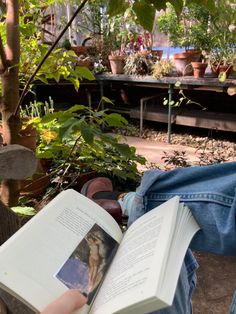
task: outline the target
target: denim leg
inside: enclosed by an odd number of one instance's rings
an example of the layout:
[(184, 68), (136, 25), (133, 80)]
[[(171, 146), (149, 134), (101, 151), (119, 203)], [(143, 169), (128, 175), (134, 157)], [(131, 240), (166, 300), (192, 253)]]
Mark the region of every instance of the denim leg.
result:
[(230, 307), (229, 314), (236, 314), (236, 292), (235, 290), (232, 302)]
[(227, 162), (229, 163), (216, 164), (208, 166), (200, 167), (180, 168), (169, 171), (152, 170), (145, 173), (140, 186), (137, 190), (132, 209), (130, 213), (129, 224), (148, 211), (166, 201), (176, 195), (179, 195), (181, 200), (188, 206), (199, 225), (201, 229), (194, 238), (191, 244), (192, 249), (210, 252), (217, 254), (232, 255), (236, 255), (236, 162)]

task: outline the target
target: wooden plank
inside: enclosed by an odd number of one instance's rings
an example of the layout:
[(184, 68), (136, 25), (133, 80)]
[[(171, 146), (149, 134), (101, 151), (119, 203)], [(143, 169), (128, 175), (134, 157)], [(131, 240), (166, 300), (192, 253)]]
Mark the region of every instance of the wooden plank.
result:
[(181, 125), (197, 127), (202, 128), (212, 129), (225, 131), (236, 132), (236, 115), (234, 114), (230, 114), (215, 112), (207, 112), (198, 110), (193, 110), (190, 112), (184, 112), (180, 115), (176, 115), (176, 124)]
[[(210, 112), (199, 110), (187, 109), (181, 108), (172, 108), (171, 123), (174, 123), (180, 125), (203, 128), (220, 130), (225, 131), (236, 132), (236, 114), (225, 113), (217, 112)], [(168, 108), (163, 106), (153, 105), (148, 105), (146, 109), (143, 113), (143, 119), (146, 120), (155, 121), (164, 123), (168, 123)], [(140, 119), (140, 107), (132, 108), (130, 112), (130, 117)]]

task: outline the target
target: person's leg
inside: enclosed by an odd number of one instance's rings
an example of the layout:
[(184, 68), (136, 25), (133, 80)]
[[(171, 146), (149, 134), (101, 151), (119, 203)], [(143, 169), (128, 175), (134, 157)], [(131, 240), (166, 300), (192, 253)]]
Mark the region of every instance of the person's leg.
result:
[(236, 173), (236, 162), (227, 162), (229, 163), (216, 164), (208, 166), (183, 168), (179, 168), (171, 171), (152, 170), (145, 173), (142, 179), (140, 187), (137, 190), (133, 201), (133, 205), (129, 217), (129, 225), (140, 216), (176, 195), (179, 195), (180, 199), (188, 206), (199, 225), (201, 229), (196, 235), (191, 243), (191, 248), (197, 250), (211, 252), (217, 254), (231, 255), (236, 256)]
[(236, 290), (235, 290), (232, 301), (229, 312), (229, 314), (236, 314)]

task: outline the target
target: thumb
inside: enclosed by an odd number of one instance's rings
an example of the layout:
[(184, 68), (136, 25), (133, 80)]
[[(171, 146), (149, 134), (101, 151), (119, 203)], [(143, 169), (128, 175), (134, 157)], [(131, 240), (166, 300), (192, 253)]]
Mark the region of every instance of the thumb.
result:
[(42, 314), (72, 314), (75, 310), (79, 309), (84, 305), (86, 304), (87, 300), (88, 299), (77, 290), (75, 289), (70, 289), (57, 299), (48, 305), (41, 313)]

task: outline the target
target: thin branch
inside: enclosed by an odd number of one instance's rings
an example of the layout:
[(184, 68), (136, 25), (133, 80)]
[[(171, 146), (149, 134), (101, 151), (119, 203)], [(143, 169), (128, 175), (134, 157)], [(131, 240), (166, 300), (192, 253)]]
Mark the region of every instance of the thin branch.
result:
[(61, 32), (57, 38), (54, 43), (47, 52), (37, 67), (34, 72), (29, 79), (25, 86), (23, 90), (19, 101), (16, 109), (14, 115), (18, 115), (17, 114), (22, 103), (24, 97), (28, 90), (31, 83), (45, 61), (54, 49), (62, 37), (70, 26), (77, 15), (88, 1), (89, 0), (84, 0), (81, 4), (77, 9), (65, 27)]

